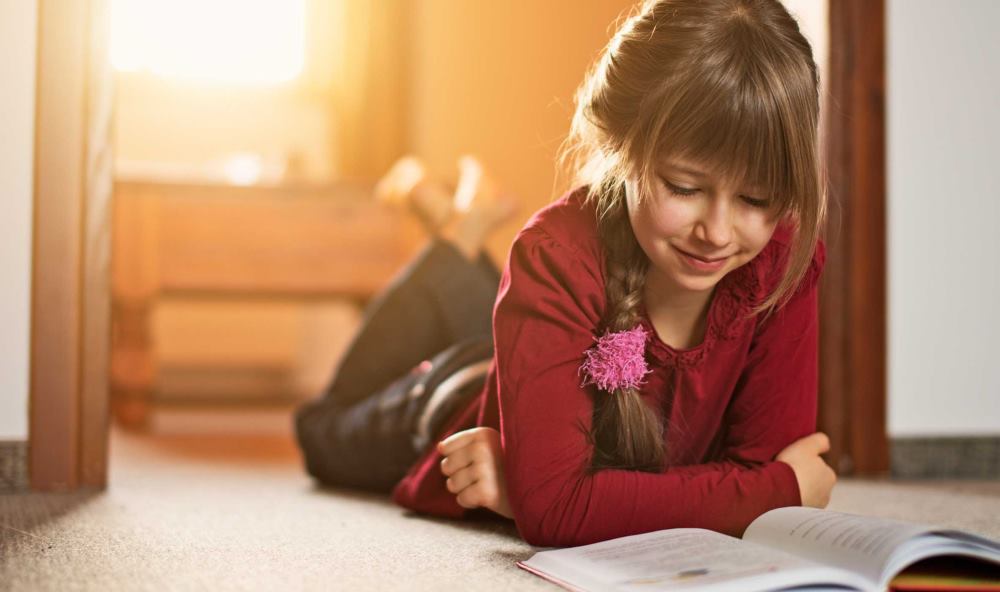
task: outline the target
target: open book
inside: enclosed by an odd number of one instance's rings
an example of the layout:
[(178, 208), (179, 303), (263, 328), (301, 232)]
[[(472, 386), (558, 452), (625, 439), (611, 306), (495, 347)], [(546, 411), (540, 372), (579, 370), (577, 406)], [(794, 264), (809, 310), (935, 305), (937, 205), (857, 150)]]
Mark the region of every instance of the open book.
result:
[(591, 592), (637, 590), (759, 591), (793, 589), (885, 590), (894, 576), (909, 565), (924, 558), (956, 555), (976, 559), (975, 564), (986, 570), (987, 580), (1000, 580), (1000, 542), (966, 532), (901, 521), (870, 517), (805, 507), (785, 507), (766, 512), (749, 525), (741, 539), (703, 529), (678, 528), (633, 535), (578, 547), (540, 551), (516, 565), (570, 589)]

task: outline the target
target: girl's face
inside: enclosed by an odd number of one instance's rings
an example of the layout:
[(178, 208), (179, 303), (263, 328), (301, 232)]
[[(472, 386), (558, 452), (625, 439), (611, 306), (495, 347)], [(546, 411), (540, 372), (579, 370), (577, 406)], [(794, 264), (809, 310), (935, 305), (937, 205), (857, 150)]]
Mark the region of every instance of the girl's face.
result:
[(760, 252), (769, 241), (778, 222), (769, 203), (769, 196), (752, 187), (724, 186), (720, 180), (710, 177), (703, 166), (675, 159), (662, 159), (657, 163), (653, 194), (637, 200), (635, 183), (630, 181), (627, 201), (629, 216), (637, 241), (650, 259), (650, 273), (657, 273), (666, 289), (701, 293), (710, 291), (727, 273), (748, 262)]

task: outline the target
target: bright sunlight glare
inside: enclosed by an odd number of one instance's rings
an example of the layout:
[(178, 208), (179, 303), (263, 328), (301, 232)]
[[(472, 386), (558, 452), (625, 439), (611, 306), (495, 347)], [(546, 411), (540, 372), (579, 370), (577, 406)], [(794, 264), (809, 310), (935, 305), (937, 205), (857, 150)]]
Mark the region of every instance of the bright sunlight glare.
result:
[(305, 0), (111, 0), (112, 29), (111, 52), (113, 66), (121, 72), (147, 72), (167, 78), (226, 83), (277, 83), (292, 80), (303, 71), (305, 48)]

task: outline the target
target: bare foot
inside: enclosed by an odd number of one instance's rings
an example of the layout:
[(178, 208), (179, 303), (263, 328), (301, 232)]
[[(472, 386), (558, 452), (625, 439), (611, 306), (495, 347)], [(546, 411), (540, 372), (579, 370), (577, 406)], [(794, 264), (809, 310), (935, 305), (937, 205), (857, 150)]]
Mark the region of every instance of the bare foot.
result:
[(407, 207), (416, 215), (431, 234), (438, 234), (451, 217), (453, 205), (452, 197), (444, 186), (429, 179), (425, 168), (420, 160), (412, 156), (406, 156), (399, 159), (377, 183), (374, 190), (375, 198), (379, 201), (393, 205)]
[(443, 184), (427, 180), (421, 180), (410, 193), (411, 208), (422, 222), (430, 234), (437, 235), (453, 215), (453, 208), (450, 193)]
[(466, 155), (459, 159), (460, 176), (453, 200), (453, 218), (442, 230), (441, 235), (454, 243), (467, 258), (473, 261), (477, 259), (484, 243), (490, 233), (513, 216), (519, 209), (519, 203), (510, 196), (500, 191), (495, 181), (478, 160), (471, 156)]

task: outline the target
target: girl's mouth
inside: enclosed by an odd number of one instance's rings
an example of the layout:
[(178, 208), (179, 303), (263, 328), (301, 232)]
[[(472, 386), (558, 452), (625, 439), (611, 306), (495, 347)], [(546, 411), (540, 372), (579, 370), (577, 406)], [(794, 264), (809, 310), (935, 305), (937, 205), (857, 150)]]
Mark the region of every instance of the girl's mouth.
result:
[(672, 247), (680, 254), (682, 260), (692, 269), (699, 272), (708, 273), (718, 271), (724, 267), (729, 257), (726, 257), (707, 261), (696, 256), (688, 253), (676, 247)]

